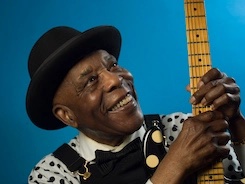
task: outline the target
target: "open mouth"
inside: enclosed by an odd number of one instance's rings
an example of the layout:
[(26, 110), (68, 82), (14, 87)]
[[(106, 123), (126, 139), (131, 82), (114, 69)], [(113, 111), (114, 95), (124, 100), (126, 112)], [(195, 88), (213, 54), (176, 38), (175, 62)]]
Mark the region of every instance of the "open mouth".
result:
[(124, 106), (133, 100), (133, 97), (129, 94), (127, 94), (124, 99), (123, 99), (119, 102), (113, 107), (112, 107), (111, 111), (115, 111), (120, 108)]

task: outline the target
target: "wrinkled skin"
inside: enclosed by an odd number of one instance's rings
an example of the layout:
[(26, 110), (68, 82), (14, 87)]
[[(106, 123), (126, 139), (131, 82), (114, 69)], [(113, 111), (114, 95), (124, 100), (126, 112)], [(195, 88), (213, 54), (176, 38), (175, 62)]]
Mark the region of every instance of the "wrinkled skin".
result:
[[(194, 93), (190, 100), (190, 102), (194, 105), (201, 103), (203, 106), (210, 105), (214, 111), (209, 111), (190, 118), (185, 121), (181, 132), (175, 142), (171, 145), (168, 153), (162, 161), (152, 178), (152, 182), (155, 184), (160, 183), (182, 183), (185, 179), (195, 172), (205, 167), (221, 158), (225, 158), (229, 153), (229, 149), (226, 145), (230, 138), (233, 140), (240, 140), (245, 138), (245, 121), (240, 111), (240, 90), (234, 79), (228, 77), (217, 69), (210, 69), (201, 79), (198, 85), (199, 89)], [(226, 131), (229, 129), (230, 134)], [(162, 173), (165, 173), (164, 178)]]

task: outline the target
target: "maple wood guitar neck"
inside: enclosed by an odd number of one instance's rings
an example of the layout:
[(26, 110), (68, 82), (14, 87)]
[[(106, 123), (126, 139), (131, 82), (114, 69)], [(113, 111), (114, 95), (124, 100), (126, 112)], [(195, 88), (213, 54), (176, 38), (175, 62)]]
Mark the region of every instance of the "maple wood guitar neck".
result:
[[(184, 0), (186, 27), (187, 44), (189, 69), (191, 95), (197, 90), (197, 85), (200, 79), (207, 71), (211, 69), (211, 64), (210, 49), (209, 44), (207, 27), (206, 18), (206, 13), (205, 9), (204, 0)], [(224, 173), (223, 166), (222, 162), (217, 162), (208, 168), (202, 171), (198, 174), (197, 181), (198, 184), (224, 184)], [(196, 115), (206, 111), (210, 110), (210, 107), (204, 107), (200, 105), (192, 105), (192, 111), (193, 115)]]

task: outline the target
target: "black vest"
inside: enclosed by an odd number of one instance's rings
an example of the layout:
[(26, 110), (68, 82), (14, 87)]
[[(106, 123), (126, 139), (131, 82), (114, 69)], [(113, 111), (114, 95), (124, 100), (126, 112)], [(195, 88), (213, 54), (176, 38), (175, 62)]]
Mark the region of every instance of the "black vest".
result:
[[(89, 163), (83, 158), (72, 148), (67, 144), (65, 144), (58, 148), (53, 154), (57, 158), (63, 162), (71, 172), (75, 172), (79, 173), (81, 183), (92, 184), (115, 184), (113, 183), (122, 184), (144, 184), (151, 176), (155, 170), (157, 166), (154, 167), (152, 166), (149, 167), (146, 163), (145, 158), (150, 155), (157, 155), (160, 161), (166, 153), (164, 147), (164, 142), (156, 143), (152, 140), (150, 135), (157, 130), (161, 130), (162, 126), (161, 121), (159, 115), (145, 115), (145, 124), (147, 128), (146, 135), (149, 135), (144, 137), (143, 144), (141, 142), (139, 150), (126, 155), (123, 157), (111, 162), (114, 162), (114, 164), (108, 172), (104, 172), (103, 167), (99, 166), (96, 162), (92, 164)], [(108, 169), (107, 167), (104, 168)]]

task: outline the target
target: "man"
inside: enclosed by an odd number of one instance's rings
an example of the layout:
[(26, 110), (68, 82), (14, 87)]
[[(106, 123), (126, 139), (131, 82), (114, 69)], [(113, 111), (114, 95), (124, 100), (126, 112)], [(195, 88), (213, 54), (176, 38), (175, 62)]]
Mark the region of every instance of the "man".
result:
[[(119, 32), (116, 28), (109, 26), (99, 26), (83, 32), (67, 27), (56, 27), (45, 33), (35, 44), (30, 54), (28, 64), (31, 81), (28, 89), (26, 102), (28, 115), (34, 124), (41, 128), (51, 130), (62, 128), (67, 125), (79, 129), (79, 135), (69, 142), (69, 146), (65, 144), (39, 162), (32, 171), (29, 177), (29, 183), (125, 183), (155, 183), (181, 183), (188, 178), (207, 166), (224, 157), (225, 171), (225, 176), (228, 180), (242, 178), (242, 171), (233, 149), (228, 143), (230, 139), (234, 142), (237, 154), (242, 165), (244, 167), (245, 120), (240, 111), (240, 101), (239, 88), (233, 79), (216, 69), (212, 69), (203, 76), (199, 84), (199, 89), (190, 100), (192, 104), (202, 103), (204, 106), (209, 105), (213, 107), (213, 111), (206, 112), (193, 117), (189, 114), (177, 113), (161, 116), (161, 124), (148, 127), (153, 143), (149, 143), (144, 125), (144, 117), (137, 100), (137, 96), (134, 88), (132, 75), (126, 70), (118, 65), (118, 60), (121, 43), (121, 37)], [(161, 136), (155, 136), (155, 131), (150, 130), (161, 127), (166, 137), (167, 153), (163, 152), (159, 157), (147, 157), (143, 153), (154, 151), (156, 142), (162, 144)], [(141, 141), (144, 141), (144, 147), (141, 151), (142, 145)]]

